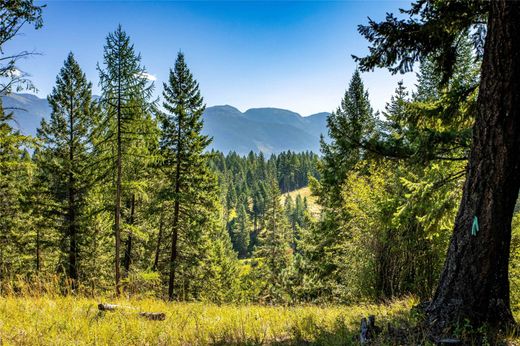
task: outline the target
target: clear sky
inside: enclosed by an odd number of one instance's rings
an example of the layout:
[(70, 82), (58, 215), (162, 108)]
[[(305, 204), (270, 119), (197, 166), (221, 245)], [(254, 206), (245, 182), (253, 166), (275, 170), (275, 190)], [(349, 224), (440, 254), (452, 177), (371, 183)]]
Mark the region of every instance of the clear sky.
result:
[[(367, 16), (380, 21), (387, 12), (397, 12), (399, 7), (407, 7), (410, 2), (380, 1), (311, 1), (233, 2), (115, 1), (45, 1), (46, 7), (43, 12), (44, 26), (38, 32), (26, 26), (22, 35), (6, 46), (6, 51), (33, 50), (43, 53), (21, 62), (20, 68), (31, 75), (41, 97), (45, 97), (51, 90), (58, 72), (69, 51), (73, 52), (94, 87), (94, 93), (99, 95), (97, 63), (102, 61), (103, 47), (106, 35), (120, 24), (131, 38), (149, 73), (155, 78), (156, 92), (158, 96), (179, 49), (185, 53), (187, 63), (200, 85), (207, 106), (226, 104), (233, 105), (242, 111), (257, 107), (276, 107), (296, 111), (304, 116), (323, 111), (331, 111), (337, 108), (356, 66), (350, 54), (361, 55), (367, 51), (367, 42), (357, 33), (357, 25), (367, 23)], [(398, 80), (404, 79), (406, 85), (413, 86), (415, 79), (413, 74), (391, 76), (385, 69), (362, 74), (374, 108), (382, 109), (394, 91)]]

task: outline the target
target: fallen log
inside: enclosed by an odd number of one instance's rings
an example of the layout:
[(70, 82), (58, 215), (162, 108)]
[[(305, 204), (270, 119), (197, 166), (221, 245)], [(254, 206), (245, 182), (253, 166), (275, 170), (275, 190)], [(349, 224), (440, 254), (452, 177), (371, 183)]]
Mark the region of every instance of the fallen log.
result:
[(140, 312), (139, 315), (148, 319), (153, 320), (165, 320), (166, 316), (165, 313), (157, 312)]
[(101, 311), (115, 311), (119, 306), (117, 305), (105, 303), (102, 303), (98, 304), (98, 309)]
[[(118, 305), (105, 303), (99, 303), (98, 306), (98, 310), (103, 311), (114, 311), (119, 309), (124, 310), (124, 309), (137, 310), (135, 307)], [(159, 321), (165, 320), (166, 316), (166, 314), (161, 312), (138, 312), (138, 315), (147, 319), (152, 320), (161, 320)]]

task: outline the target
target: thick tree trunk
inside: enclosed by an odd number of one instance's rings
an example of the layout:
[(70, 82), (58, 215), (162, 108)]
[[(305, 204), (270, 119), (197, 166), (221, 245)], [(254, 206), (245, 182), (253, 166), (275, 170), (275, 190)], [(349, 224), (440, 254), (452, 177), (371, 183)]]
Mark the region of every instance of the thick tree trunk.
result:
[[(491, 1), (484, 58), (481, 69), (481, 78), (478, 101), (478, 112), (473, 132), (473, 141), (463, 195), (442, 275), (433, 300), (427, 310), (428, 321), (433, 333), (442, 333), (454, 325), (467, 319), (474, 325), (489, 324), (496, 327), (503, 327), (514, 322), (510, 308), (508, 271), (512, 216), (520, 185), (520, 23), (520, 2)], [(478, 220), (479, 231), (471, 229)]]
[[(132, 260), (131, 254), (132, 250), (133, 234), (131, 228), (129, 231), (128, 237), (126, 241), (124, 261), (124, 272), (127, 277), (128, 277), (130, 271), (130, 267)], [(135, 211), (135, 196), (136, 195), (132, 194), (131, 201), (131, 205), (130, 209), (131, 209), (129, 221), (129, 225), (132, 226), (134, 225)]]

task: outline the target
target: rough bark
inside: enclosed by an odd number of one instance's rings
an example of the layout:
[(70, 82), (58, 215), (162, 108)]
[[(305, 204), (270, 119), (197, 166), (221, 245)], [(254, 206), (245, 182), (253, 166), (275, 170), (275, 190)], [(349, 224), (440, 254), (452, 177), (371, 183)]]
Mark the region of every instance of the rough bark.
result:
[(154, 263), (152, 269), (153, 271), (157, 271), (159, 262), (161, 245), (163, 236), (163, 227), (164, 223), (163, 216), (163, 210), (161, 209), (160, 219), (158, 236), (156, 249), (155, 254)]
[[(508, 271), (512, 216), (520, 185), (520, 23), (520, 2), (509, 2), (501, 0), (491, 2), (484, 56), (481, 71), (481, 79), (478, 100), (478, 112), (473, 131), (473, 141), (463, 194), (442, 275), (433, 300), (427, 310), (427, 320), (434, 333), (442, 334), (458, 323), (468, 319), (475, 327), (485, 323), (495, 327), (503, 327), (514, 322), (510, 307)], [(480, 230), (472, 236), (472, 226), (476, 216)]]

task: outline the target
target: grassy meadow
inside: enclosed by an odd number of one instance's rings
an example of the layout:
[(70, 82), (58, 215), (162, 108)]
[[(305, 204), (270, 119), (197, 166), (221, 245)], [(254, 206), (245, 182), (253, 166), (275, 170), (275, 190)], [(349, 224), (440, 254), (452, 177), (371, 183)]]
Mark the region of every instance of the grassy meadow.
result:
[[(122, 299), (109, 301), (124, 307), (116, 312), (99, 312), (97, 306), (98, 300), (73, 296), (39, 297), (23, 297), (10, 296), (0, 298), (0, 345), (354, 345), (358, 344), (360, 317), (370, 314), (376, 315), (376, 324), (386, 329), (387, 323), (404, 328), (416, 322), (417, 317), (410, 309), (416, 302), (413, 298), (382, 305), (333, 306), (328, 307), (306, 306), (293, 307), (246, 305), (220, 305), (197, 303), (170, 303), (155, 299)], [(423, 335), (419, 332), (398, 341), (390, 339), (380, 340), (374, 344), (419, 344)], [(165, 321), (151, 321), (139, 316), (138, 311), (167, 313)], [(520, 345), (520, 339), (509, 338), (509, 345)]]
[[(309, 306), (285, 307), (216, 305), (200, 303), (170, 303), (155, 299), (133, 300), (122, 299), (110, 302), (126, 306), (121, 311), (109, 312), (99, 312), (97, 307), (98, 301), (92, 299), (68, 296), (51, 298), (41, 297), (25, 298), (9, 297), (0, 298), (0, 335), (3, 345), (223, 345), (306, 344), (337, 345), (356, 344), (360, 318), (369, 313), (377, 315), (377, 323), (384, 324), (391, 320), (403, 323), (411, 322), (412, 317), (408, 312), (414, 301), (410, 299), (386, 305), (363, 305), (352, 307), (323, 307)], [(165, 312), (167, 317), (164, 321), (151, 321), (138, 316), (138, 311)]]

